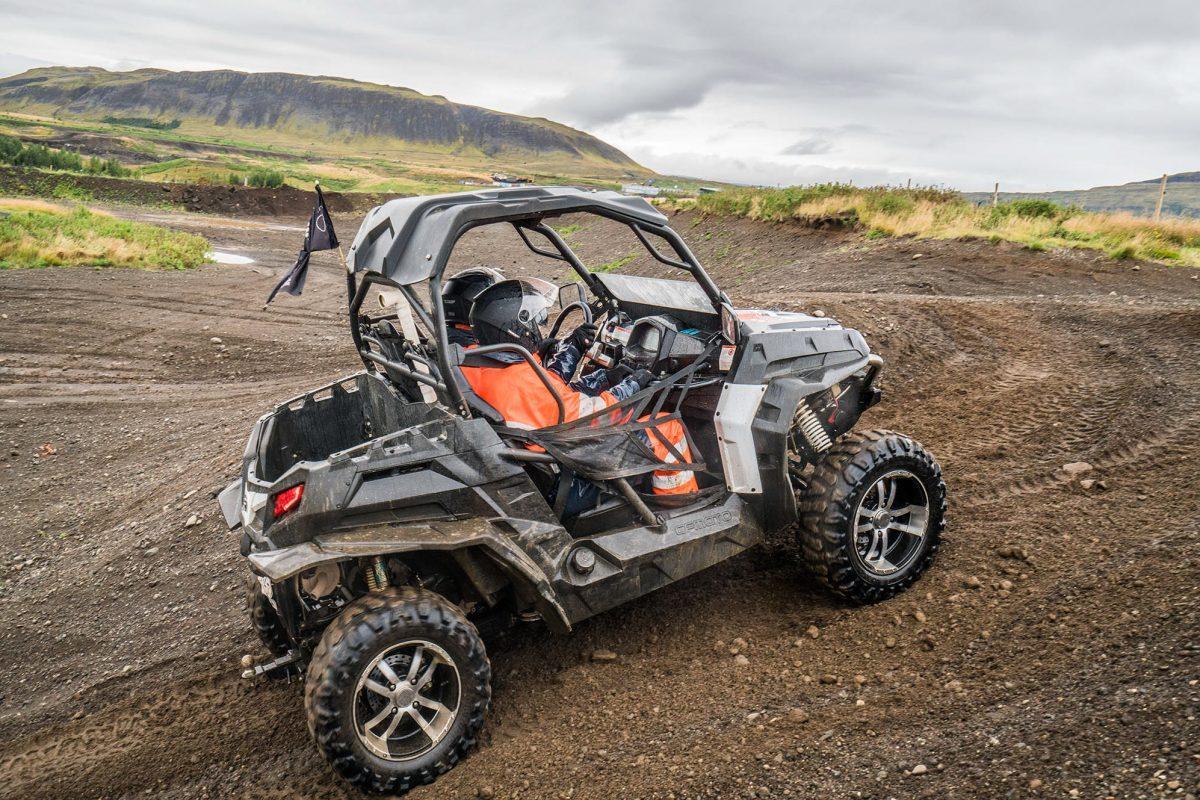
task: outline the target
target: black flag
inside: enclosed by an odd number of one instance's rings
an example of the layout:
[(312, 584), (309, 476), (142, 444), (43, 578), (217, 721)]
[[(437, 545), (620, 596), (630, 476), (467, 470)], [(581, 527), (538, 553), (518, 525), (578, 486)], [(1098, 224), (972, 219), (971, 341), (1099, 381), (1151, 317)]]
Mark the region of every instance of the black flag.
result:
[(304, 247), (311, 253), (324, 250), (336, 249), (339, 245), (332, 223), (319, 183), (315, 186), (317, 198), (316, 206), (310, 219)]
[(304, 244), (295, 263), (274, 287), (266, 301), (264, 308), (272, 301), (278, 292), (282, 290), (293, 296), (298, 296), (302, 293), (306, 280), (309, 263), (309, 256), (313, 252), (338, 248), (339, 244), (319, 183), (316, 186), (316, 204), (309, 222)]

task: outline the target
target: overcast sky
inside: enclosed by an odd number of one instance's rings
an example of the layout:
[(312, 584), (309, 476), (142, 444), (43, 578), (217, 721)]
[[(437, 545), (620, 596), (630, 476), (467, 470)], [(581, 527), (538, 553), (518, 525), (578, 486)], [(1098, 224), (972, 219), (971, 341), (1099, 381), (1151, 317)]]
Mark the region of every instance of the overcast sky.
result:
[(125, 69), (147, 66), (195, 70), (220, 68), (336, 75), (402, 86), (504, 111), (550, 117), (596, 134), (657, 171), (752, 183), (785, 184), (852, 178), (857, 184), (907, 181), (989, 190), (996, 179), (1009, 190), (1077, 188), (1151, 178), (1163, 172), (1200, 170), (1200, 0), (1004, 0), (945, 0), (941, 2), (780, 2), (685, 0), (678, 2), (388, 2), (325, 3), (266, 0), (149, 0), (34, 3), (0, 0), (0, 72), (9, 74), (43, 62)]

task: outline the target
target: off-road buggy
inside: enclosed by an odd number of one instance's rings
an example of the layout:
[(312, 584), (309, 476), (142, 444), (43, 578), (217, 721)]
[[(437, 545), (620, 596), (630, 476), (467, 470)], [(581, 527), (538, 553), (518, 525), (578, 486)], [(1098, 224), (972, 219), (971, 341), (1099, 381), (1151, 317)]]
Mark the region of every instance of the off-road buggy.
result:
[[(910, 586), (933, 561), (943, 526), (946, 492), (938, 464), (916, 441), (889, 431), (850, 432), (861, 414), (881, 398), (876, 382), (882, 363), (858, 333), (827, 318), (787, 312), (736, 310), (660, 212), (643, 200), (606, 192), (534, 187), (393, 200), (370, 211), (347, 255), (351, 336), (367, 369), (282, 404), (253, 426), (239, 477), (218, 498), (229, 526), (241, 529), (241, 549), (258, 581), (250, 601), (254, 626), (276, 659), (247, 671), (248, 675), (306, 672), (307, 724), (321, 751), (344, 778), (367, 791), (400, 792), (435, 779), (470, 751), (490, 701), (490, 666), (480, 632), (525, 622), (568, 633), (574, 624), (736, 555), (777, 531), (794, 528), (803, 562), (835, 593), (856, 603), (883, 600)], [(580, 281), (562, 287), (550, 336), (558, 335), (567, 316), (594, 319), (601, 331), (581, 370), (622, 363), (652, 371), (657, 380), (631, 398), (586, 417), (535, 431), (515, 429), (471, 390), (459, 367), (485, 365), (495, 351), (528, 361), (555, 398), (540, 360), (517, 345), (449, 345), (440, 289), (450, 253), (467, 230), (491, 224), (510, 225), (535, 254), (569, 264)], [(578, 213), (597, 215), (627, 226), (655, 260), (680, 272), (685, 281), (589, 271), (547, 219)], [(647, 444), (656, 418), (685, 422), (691, 459), (659, 459)], [(603, 487), (596, 507), (563, 520), (559, 488), (578, 475)], [(647, 474), (664, 469), (690, 470), (700, 477), (698, 493), (659, 496), (645, 490)]]

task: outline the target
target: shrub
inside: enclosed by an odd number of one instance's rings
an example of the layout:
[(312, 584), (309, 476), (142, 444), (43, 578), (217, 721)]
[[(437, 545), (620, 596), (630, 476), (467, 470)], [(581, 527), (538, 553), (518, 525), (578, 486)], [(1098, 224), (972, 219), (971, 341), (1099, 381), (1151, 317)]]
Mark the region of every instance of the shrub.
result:
[(915, 208), (915, 203), (911, 198), (899, 193), (881, 193), (868, 197), (868, 206), (882, 213), (889, 214), (900, 214), (911, 213)]
[(1059, 218), (1067, 209), (1051, 201), (1042, 199), (1018, 199), (1002, 205), (1017, 216), (1027, 218)]
[(280, 171), (264, 169), (256, 169), (251, 171), (248, 177), (248, 182), (250, 186), (261, 188), (279, 188), (284, 184), (285, 178), (284, 174)]
[(129, 175), (130, 171), (114, 159), (102, 159), (93, 155), (86, 160), (80, 155), (70, 151), (48, 147), (39, 143), (25, 143), (13, 137), (0, 136), (0, 162), (21, 166), (43, 169), (51, 169), (89, 174), (99, 174), (121, 177)]
[(150, 118), (136, 117), (127, 117), (107, 116), (102, 119), (104, 123), (145, 128), (156, 130), (173, 130), (179, 128), (181, 123), (180, 119), (173, 119), (168, 122), (159, 121)]

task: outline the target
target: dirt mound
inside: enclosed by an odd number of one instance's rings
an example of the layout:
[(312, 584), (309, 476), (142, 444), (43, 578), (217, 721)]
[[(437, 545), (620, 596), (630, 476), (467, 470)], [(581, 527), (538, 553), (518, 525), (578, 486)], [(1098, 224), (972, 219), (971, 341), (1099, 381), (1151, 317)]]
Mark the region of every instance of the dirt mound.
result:
[[(833, 601), (806, 578), (786, 542), (752, 552), (582, 625), (567, 638), (529, 627), (490, 645), (496, 696), (479, 752), (416, 798), (953, 797), (1184, 797), (1200, 783), (1200, 688), (1195, 683), (1200, 621), (1197, 459), (1200, 455), (1200, 284), (1189, 270), (1127, 265), (980, 243), (870, 242), (852, 234), (680, 216), (674, 222), (740, 304), (819, 310), (861, 330), (885, 358), (885, 399), (862, 423), (911, 432), (939, 457), (950, 485), (951, 515), (940, 559), (914, 591), (886, 604), (854, 609)], [(272, 404), (357, 367), (346, 332), (344, 282), (334, 256), (316, 253), (307, 291), (262, 311), (261, 300), (295, 253), (299, 234), (280, 225), (165, 216), (192, 231), (197, 223), (218, 248), (253, 254), (256, 265), (159, 274), (65, 269), (0, 272), (0, 427), (6, 432), (0, 477), (0, 797), (347, 797), (308, 740), (298, 685), (245, 685), (235, 677), (240, 654), (257, 650), (242, 607), (244, 567), (209, 495), (235, 472), (250, 423)], [(531, 265), (510, 230), (472, 232), (460, 263), (491, 263), (515, 274)], [(560, 222), (592, 264), (621, 259), (634, 250), (598, 226)], [(588, 658), (600, 647), (618, 655), (604, 664)], [(660, 269), (634, 260), (622, 269)]]
[[(192, 212), (261, 217), (274, 216), (306, 218), (313, 208), (316, 193), (285, 186), (277, 189), (152, 182), (51, 172), (0, 165), (0, 196), (18, 196), (61, 197), (81, 200), (185, 209)], [(390, 194), (346, 193), (324, 192), (330, 211), (360, 213), (398, 195)]]

